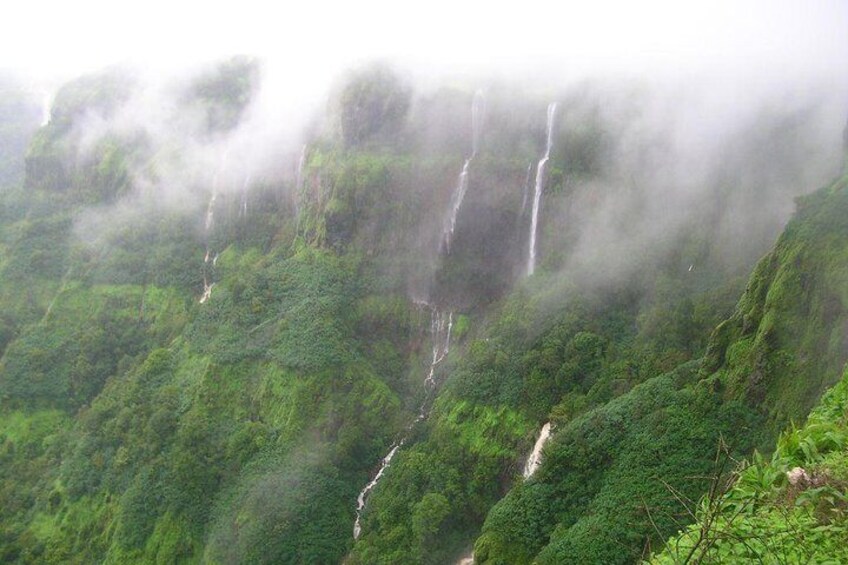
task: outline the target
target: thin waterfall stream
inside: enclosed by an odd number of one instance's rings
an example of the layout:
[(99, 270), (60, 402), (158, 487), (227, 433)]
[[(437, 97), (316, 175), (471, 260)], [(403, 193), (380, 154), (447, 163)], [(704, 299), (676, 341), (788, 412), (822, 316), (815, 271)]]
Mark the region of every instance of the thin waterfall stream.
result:
[[(215, 208), (219, 186), (219, 179), (225, 167), (228, 153), (225, 149), (220, 158), (219, 166), (215, 173), (212, 184), (212, 193), (207, 208), (204, 225), (205, 250), (203, 270), (203, 292), (199, 300), (199, 304), (204, 304), (210, 299), (215, 282), (212, 280), (211, 271), (216, 267), (218, 255), (217, 252), (213, 257), (210, 245), (210, 237), (214, 224), (214, 216)], [(246, 212), (246, 199), (243, 206)]]
[(470, 156), (465, 160), (455, 188), (451, 198), (448, 214), (444, 224), (442, 240), (442, 246), (445, 252), (449, 254), (458, 216), (468, 188), (468, 178), (469, 166), (477, 153), (479, 144), (479, 139), (482, 123), (484, 100), (482, 90), (477, 90), (473, 98), (471, 111), (472, 129), (472, 151)]
[(547, 114), (547, 135), (545, 152), (537, 165), (534, 196), (532, 209), (530, 235), (529, 252), (527, 274), (531, 275), (535, 272), (536, 256), (537, 252), (536, 248), (537, 242), (538, 220), (541, 202), (541, 197), (544, 187), (546, 167), (549, 159), (552, 147), (552, 133), (555, 114), (557, 105), (555, 101), (548, 105)]
[(429, 309), (431, 318), (430, 327), (430, 335), (432, 347), (432, 356), (425, 382), (425, 396), (419, 409), (419, 413), (415, 420), (407, 426), (402, 437), (392, 445), (388, 453), (382, 460), (378, 471), (374, 477), (360, 492), (357, 498), (356, 518), (353, 529), (354, 539), (358, 539), (361, 532), (361, 515), (366, 505), (369, 494), (383, 476), (384, 472), (390, 465), (397, 451), (402, 447), (415, 424), (426, 419), (428, 415), (427, 409), (437, 386), (435, 375), (436, 368), (446, 357), (450, 349), (450, 343), (453, 320), (453, 313), (441, 311), (433, 305), (425, 302), (417, 302), (418, 307), (422, 309)]
[[(525, 481), (532, 477), (541, 465), (542, 461), (542, 453), (545, 445), (551, 437), (552, 427), (550, 422), (544, 424), (531, 452), (526, 459), (522, 475)], [(467, 554), (457, 561), (457, 565), (474, 565), (474, 556), (472, 551)]]

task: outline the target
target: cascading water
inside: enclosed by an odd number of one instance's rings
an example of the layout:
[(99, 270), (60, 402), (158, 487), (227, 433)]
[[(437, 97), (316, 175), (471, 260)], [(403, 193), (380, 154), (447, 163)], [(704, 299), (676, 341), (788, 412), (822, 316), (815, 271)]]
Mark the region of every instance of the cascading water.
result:
[[(211, 229), (213, 224), (214, 218), (214, 210), (215, 204), (217, 197), (217, 193), (213, 192), (208, 203), (206, 216), (205, 223), (205, 229), (207, 236)], [(207, 256), (208, 254), (208, 248), (207, 250)]]
[(470, 163), (476, 155), (478, 150), (480, 131), (482, 127), (482, 122), (484, 101), (482, 91), (478, 90), (473, 97), (471, 110), (472, 124), (472, 153), (464, 162), (456, 187), (451, 198), (449, 212), (443, 230), (443, 246), (446, 253), (450, 253), (451, 241), (455, 230), (457, 218), (468, 187), (468, 171)]
[[(409, 425), (401, 439), (392, 445), (389, 452), (383, 459), (377, 473), (359, 494), (357, 498), (356, 517), (353, 530), (354, 539), (358, 539), (361, 532), (361, 514), (366, 505), (369, 494), (381, 478), (397, 452), (404, 444), (413, 427), (428, 416), (428, 406), (437, 386), (435, 375), (436, 367), (448, 356), (453, 323), (453, 313), (441, 311), (435, 306), (425, 301), (416, 300), (415, 304), (421, 309), (428, 309), (430, 313), (430, 334), (432, 346), (432, 356), (425, 382), (425, 396), (421, 404), (417, 418)], [(475, 93), (472, 103), (472, 155), (465, 160), (458, 184), (451, 200), (451, 205), (443, 233), (443, 246), (445, 252), (450, 253), (450, 243), (456, 224), (456, 219), (468, 186), (468, 168), (478, 149), (480, 130), (482, 126), (483, 98), (482, 90)], [(304, 146), (298, 168), (296, 180), (298, 193), (300, 193), (306, 150)]]
[(445, 359), (450, 349), (450, 341), (453, 322), (452, 312), (444, 312), (439, 310), (434, 306), (425, 302), (417, 302), (418, 307), (430, 309), (430, 333), (432, 345), (432, 358), (425, 381), (426, 395), (420, 407), (418, 416), (406, 429), (401, 439), (392, 445), (389, 452), (382, 460), (379, 470), (372, 480), (362, 489), (357, 498), (356, 517), (353, 530), (354, 539), (358, 539), (361, 532), (361, 514), (367, 502), (368, 495), (382, 477), (397, 452), (404, 444), (413, 426), (427, 417), (427, 408), (429, 400), (436, 388), (435, 373), (436, 366)]
[(216, 194), (214, 191), (208, 204), (205, 222), (205, 229), (206, 249), (204, 258), (203, 279), (204, 290), (199, 300), (199, 304), (204, 304), (211, 296), (212, 290), (215, 284), (209, 282), (209, 267), (211, 256), (209, 245), (209, 235), (214, 222), (214, 210), (216, 198)]
[(433, 308), (431, 310), (431, 335), (433, 340), (432, 349), (432, 358), (428, 375), (425, 382), (429, 389), (433, 389), (436, 385), (434, 377), (436, 366), (449, 354), (450, 339), (453, 323), (452, 316), (452, 312), (445, 313)]
[(241, 204), (239, 213), (241, 217), (247, 217), (248, 197), (248, 190), (251, 179), (250, 174), (247, 174), (244, 181), (241, 194)]
[(298, 196), (302, 188), (303, 182), (303, 174), (305, 166), (307, 154), (307, 145), (303, 145), (300, 157), (298, 162), (296, 174), (296, 193)]
[[(203, 281), (204, 289), (198, 303), (203, 304), (210, 298), (215, 283), (210, 281), (210, 270), (216, 266), (218, 254), (212, 259), (210, 246), (209, 242), (211, 231), (214, 225), (214, 213), (218, 190), (219, 177), (225, 166), (227, 158), (227, 151), (224, 151), (221, 157), (219, 168), (214, 175), (212, 193), (208, 205), (204, 224), (205, 232), (205, 251), (203, 271)], [(244, 205), (246, 211), (246, 202)]]
[(398, 449), (403, 445), (405, 438), (402, 438), (398, 443), (394, 444), (387, 455), (383, 459), (379, 470), (376, 475), (359, 494), (357, 498), (357, 503), (356, 518), (353, 531), (354, 539), (358, 539), (361, 532), (361, 512), (365, 506), (367, 496), (382, 477), (384, 472), (389, 466)]
[(43, 127), (49, 124), (51, 116), (52, 96), (49, 92), (44, 92), (42, 100), (42, 117), (41, 121), (40, 126)]
[(211, 296), (212, 290), (215, 284), (216, 283), (209, 283), (204, 275), (204, 290), (199, 301), (200, 304), (204, 304)]
[[(217, 195), (213, 192), (208, 205), (207, 210), (205, 224), (206, 249), (204, 258), (203, 279), (204, 290), (199, 300), (199, 304), (204, 304), (211, 296), (212, 290), (215, 284), (209, 282), (209, 266), (211, 257), (209, 245), (209, 234), (213, 225), (214, 217), (214, 208)], [(213, 259), (213, 267), (215, 261)]]
[(523, 472), (523, 477), (525, 480), (531, 477), (537, 470), (541, 464), (542, 460), (542, 451), (550, 436), (551, 430), (551, 423), (545, 423), (531, 453), (528, 457), (525, 464)]
[(454, 232), (459, 210), (468, 187), (468, 167), (471, 161), (471, 157), (465, 160), (457, 185), (451, 199), (451, 205), (448, 219), (443, 232), (443, 244), (446, 253), (450, 253), (451, 240)]
[(547, 109), (547, 137), (545, 153), (538, 163), (536, 173), (534, 198), (532, 207), (529, 252), (527, 275), (531, 275), (535, 272), (536, 252), (536, 247), (538, 219), (541, 197), (544, 186), (545, 174), (546, 166), (549, 159), (552, 146), (552, 134), (554, 118), (556, 110), (556, 102), (551, 102)]

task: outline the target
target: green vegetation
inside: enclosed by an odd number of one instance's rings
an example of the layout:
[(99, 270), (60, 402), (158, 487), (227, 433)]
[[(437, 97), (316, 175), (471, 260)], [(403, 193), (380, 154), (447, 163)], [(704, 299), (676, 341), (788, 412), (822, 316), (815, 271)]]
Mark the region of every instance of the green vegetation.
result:
[(848, 549), (845, 544), (848, 527), (848, 418), (848, 372), (841, 381), (824, 396), (803, 427), (790, 429), (782, 434), (770, 459), (756, 453), (750, 462), (743, 462), (728, 478), (716, 477), (714, 488), (697, 505), (692, 504), (689, 510), (697, 513), (698, 521), (669, 541), (662, 552), (650, 560), (656, 564), (697, 562), (706, 563), (799, 563), (803, 562), (838, 563), (848, 559)]
[[(515, 488), (489, 513), (474, 551), (482, 564), (523, 562), (558, 563), (572, 562), (625, 563), (640, 559), (646, 548), (655, 547), (692, 518), (682, 501), (695, 499), (709, 488), (708, 478), (719, 473), (713, 453), (721, 447), (729, 458), (738, 458), (757, 447), (763, 449), (790, 417), (802, 418), (823, 389), (837, 380), (844, 353), (840, 330), (847, 310), (841, 296), (848, 287), (838, 260), (848, 249), (843, 216), (848, 207), (845, 178), (801, 201), (799, 212), (774, 249), (759, 263), (734, 314), (713, 332), (703, 361), (688, 370), (685, 364), (671, 375), (650, 380), (624, 396), (571, 421), (575, 403), (567, 397), (565, 426), (556, 432), (537, 477)], [(681, 382), (681, 371), (691, 377)]]
[[(57, 176), (28, 178), (29, 192), (12, 190), (2, 194), (4, 219), (0, 241), (0, 299), (3, 305), (0, 435), (3, 463), (0, 517), (3, 561), (50, 562), (255, 561), (337, 563), (350, 546), (355, 497), (396, 432), (413, 417), (400, 399), (412, 397), (421, 385), (406, 378), (412, 361), (402, 354), (418, 324), (407, 301), (379, 293), (358, 276), (363, 267), (356, 254), (340, 255), (315, 245), (293, 246), (294, 220), (272, 194), (281, 187), (260, 188), (250, 226), (241, 225), (226, 209), (237, 204), (224, 197), (210, 241), (223, 251), (213, 273), (216, 283), (210, 303), (199, 307), (204, 247), (195, 219), (183, 212), (149, 206), (149, 213), (130, 222), (102, 221), (87, 214), (86, 204), (120, 199), (128, 189), (128, 168), (157, 166), (142, 137), (102, 138), (81, 162), (64, 160), (74, 146), (73, 129), (57, 119), (34, 139), (27, 162), (34, 169), (55, 158)], [(85, 111), (71, 109), (88, 97), (89, 80), (67, 87), (57, 99), (57, 112), (71, 120)], [(232, 96), (226, 67), (219, 77), (198, 83), (197, 95), (209, 100)], [(112, 95), (98, 91), (90, 110)]]
[(356, 146), (372, 141), (385, 143), (392, 140), (402, 126), (410, 105), (411, 90), (392, 70), (381, 65), (371, 65), (350, 74), (339, 96), (338, 116), (342, 139), (347, 146)]
[[(0, 561), (20, 563), (447, 563), (474, 548), (478, 563), (629, 563), (643, 559), (674, 536), (656, 562), (676, 562), (690, 553), (709, 559), (771, 555), (825, 559), (844, 530), (847, 379), (830, 393), (805, 425), (783, 435), (773, 458), (758, 456), (742, 471), (728, 463), (767, 450), (790, 421), (801, 422), (844, 369), (848, 307), (848, 177), (798, 201), (798, 211), (771, 252), (748, 272), (762, 248), (747, 246), (727, 262), (714, 239), (722, 216), (714, 208), (638, 256), (638, 266), (606, 271), (605, 256), (580, 257), (579, 220), (560, 229), (553, 220), (598, 204), (594, 190), (619, 139), (590, 92), (577, 92), (561, 105), (571, 124), (556, 131), (540, 241), (547, 247), (536, 276), (523, 278), (529, 217), (520, 191), (545, 139), (529, 118), (545, 106), (493, 88), (484, 135), (449, 254), (441, 252), (442, 216), (469, 147), (470, 92), (444, 88), (414, 101), (406, 83), (385, 67), (370, 67), (350, 75), (333, 102), (339, 129), (309, 142), (301, 179), (245, 181), (251, 204), (243, 213), (238, 196), (206, 170), (181, 176), (196, 205), (173, 204), (145, 190), (171, 190), (168, 173), (191, 159), (178, 147), (160, 147), (143, 127), (83, 138), (81, 124), (95, 114), (106, 121), (132, 99), (133, 79), (115, 70), (69, 83), (57, 95), (53, 121), (29, 142), (25, 177), (0, 193)], [(197, 139), (216, 144), (238, 125), (255, 94), (257, 62), (237, 57), (187, 81), (176, 106), (198, 112)], [(433, 306), (453, 312), (451, 351), (435, 368), (436, 393), (423, 386), (431, 358), (430, 313)], [(352, 539), (356, 499), (393, 443), (405, 441), (366, 503), (359, 540)], [(520, 471), (544, 422), (555, 429), (538, 472), (525, 482)], [(803, 466), (807, 481), (788, 485), (785, 472)], [(205, 208), (214, 189), (214, 224), (204, 225)], [(628, 203), (646, 195), (636, 188), (614, 196)], [(803, 543), (791, 548), (787, 532), (804, 531)], [(210, 298), (199, 303), (205, 285), (213, 284)]]
[(199, 106), (205, 113), (205, 130), (212, 134), (220, 134), (235, 127), (239, 122), (254, 93), (258, 80), (259, 70), (257, 61), (247, 57), (235, 57), (216, 65), (196, 78), (185, 94), (185, 102), (187, 109), (194, 110)]

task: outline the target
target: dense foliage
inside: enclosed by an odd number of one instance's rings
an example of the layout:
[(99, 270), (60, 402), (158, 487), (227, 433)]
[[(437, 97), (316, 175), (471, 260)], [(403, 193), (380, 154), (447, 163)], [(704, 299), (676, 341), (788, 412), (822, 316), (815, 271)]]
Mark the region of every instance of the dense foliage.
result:
[(838, 384), (826, 393), (803, 427), (792, 427), (781, 435), (771, 459), (755, 453), (751, 461), (741, 463), (728, 480), (716, 476), (714, 489), (689, 510), (697, 513), (698, 521), (667, 543), (663, 551), (650, 560), (655, 564), (692, 562), (711, 563), (760, 563), (764, 562), (791, 563), (811, 562), (838, 563), (848, 559), (848, 547), (844, 544), (848, 530), (848, 450), (848, 372)]
[[(539, 238), (542, 258), (536, 276), (524, 277), (528, 242), (530, 171), (545, 145), (544, 102), (493, 86), (450, 252), (443, 251), (444, 217), (470, 146), (470, 92), (449, 87), (415, 98), (408, 84), (385, 66), (368, 67), (349, 75), (331, 104), (331, 126), (311, 139), (296, 177), (243, 178), (227, 165), (223, 141), (240, 124), (256, 94), (257, 62), (239, 57), (190, 77), (179, 88), (167, 143), (128, 117), (138, 79), (115, 70), (75, 80), (58, 91), (50, 122), (33, 134), (26, 156), (26, 177), (2, 176), (0, 215), (0, 561), (26, 563), (447, 563), (474, 549), (479, 563), (630, 563), (646, 556), (694, 519), (686, 503), (723, 483), (727, 460), (767, 448), (790, 419), (801, 420), (841, 372), (846, 350), (848, 178), (800, 200), (796, 217), (744, 286), (754, 259), (764, 252), (763, 228), (730, 259), (721, 254), (722, 209), (717, 203), (690, 224), (671, 228), (618, 264), (613, 256), (586, 254), (581, 222), (594, 211), (613, 220), (631, 205), (646, 207), (651, 188), (623, 183), (612, 165), (627, 128), (607, 117), (590, 88), (562, 95), (563, 124), (556, 127)], [(835, 389), (806, 429), (785, 435), (771, 464), (761, 459), (736, 482), (738, 491), (756, 474), (773, 477), (741, 520), (724, 518), (740, 497), (714, 496), (697, 517), (711, 526), (684, 530), (675, 547), (734, 552), (723, 531), (771, 526), (793, 496), (793, 519), (831, 541), (841, 530), (842, 478), (835, 470), (844, 442), (837, 422), (842, 388)], [(433, 312), (451, 312), (450, 352), (434, 369), (435, 390), (427, 390)], [(394, 443), (402, 444), (361, 513), (362, 535), (352, 539), (357, 497)], [(542, 423), (555, 429), (538, 473), (524, 482), (520, 470)], [(831, 490), (787, 490), (781, 478), (788, 465), (803, 466)], [(210, 145), (203, 166), (190, 167), (194, 142)], [(797, 133), (790, 124), (782, 134), (788, 156)], [(738, 180), (730, 166), (717, 195)], [(0, 133), (15, 148), (19, 131)], [(123, 115), (120, 129), (102, 126)]]

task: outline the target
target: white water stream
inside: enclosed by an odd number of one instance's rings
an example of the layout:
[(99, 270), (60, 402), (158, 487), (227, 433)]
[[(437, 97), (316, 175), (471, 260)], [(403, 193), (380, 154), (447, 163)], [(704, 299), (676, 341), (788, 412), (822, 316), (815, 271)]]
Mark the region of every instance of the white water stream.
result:
[[(531, 452), (526, 461), (523, 471), (523, 479), (526, 480), (533, 476), (540, 466), (542, 462), (542, 452), (547, 442), (550, 438), (551, 430), (551, 424), (546, 422), (543, 426)], [(474, 557), (473, 551), (456, 562), (456, 565), (474, 565)]]
[(205, 229), (207, 236), (213, 225), (214, 219), (214, 211), (215, 203), (217, 198), (217, 194), (213, 192), (209, 202), (207, 208), (205, 223)]
[(247, 217), (248, 203), (248, 190), (251, 180), (251, 175), (247, 174), (244, 181), (242, 189), (241, 196), (240, 217)]
[(419, 416), (407, 427), (403, 437), (392, 445), (387, 455), (383, 458), (378, 471), (374, 477), (360, 492), (357, 498), (356, 518), (353, 529), (354, 539), (358, 539), (361, 532), (361, 515), (371, 491), (377, 484), (392, 461), (396, 453), (404, 444), (414, 425), (427, 418), (427, 406), (429, 398), (436, 389), (435, 372), (436, 366), (444, 360), (449, 352), (452, 327), (453, 323), (452, 312), (444, 313), (429, 303), (419, 302), (418, 307), (429, 309), (431, 318), (430, 327), (430, 334), (432, 346), (432, 357), (427, 376), (425, 380), (426, 394), (419, 410)]
[(51, 116), (51, 112), (53, 100), (52, 95), (48, 92), (44, 92), (42, 100), (42, 117), (40, 125), (43, 127), (49, 124)]
[(482, 126), (482, 122), (484, 102), (482, 91), (478, 90), (473, 97), (471, 110), (472, 126), (472, 153), (464, 162), (458, 181), (451, 198), (448, 215), (443, 228), (442, 244), (446, 253), (450, 253), (451, 241), (454, 233), (459, 212), (465, 197), (468, 187), (468, 171), (470, 163), (476, 155), (478, 150), (480, 133)]
[(542, 450), (550, 437), (551, 429), (551, 423), (545, 423), (531, 453), (528, 457), (525, 464), (523, 472), (523, 477), (525, 480), (530, 478), (538, 469), (542, 462)]
[(546, 166), (550, 157), (550, 153), (552, 148), (552, 132), (557, 103), (553, 102), (549, 104), (547, 111), (547, 137), (545, 153), (538, 163), (536, 173), (534, 198), (532, 208), (528, 264), (527, 275), (531, 275), (535, 272), (538, 219), (541, 201), (541, 197), (544, 187)]
[(366, 486), (359, 494), (357, 498), (357, 507), (356, 518), (353, 531), (354, 539), (358, 539), (361, 532), (361, 511), (365, 508), (366, 499), (368, 495), (382, 477), (385, 471), (389, 466), (398, 449), (403, 445), (405, 438), (393, 445), (388, 453), (383, 459), (381, 465), (377, 474)]
[[(199, 304), (203, 304), (209, 300), (215, 283), (210, 281), (210, 262), (213, 269), (216, 265), (218, 256), (217, 252), (213, 260), (209, 243), (210, 234), (214, 225), (214, 213), (218, 190), (219, 178), (225, 168), (228, 152), (225, 150), (221, 156), (218, 169), (215, 173), (212, 184), (212, 193), (207, 208), (204, 225), (205, 233), (205, 252), (203, 270), (203, 280), (204, 290), (199, 300)], [(242, 204), (242, 208), (246, 213), (246, 192), (243, 196), (244, 200)], [(245, 182), (245, 192), (249, 178)]]

